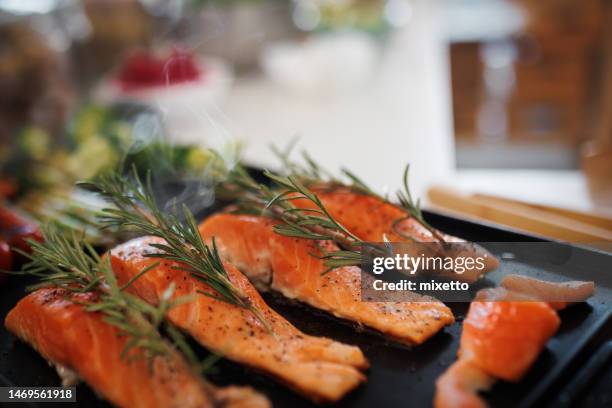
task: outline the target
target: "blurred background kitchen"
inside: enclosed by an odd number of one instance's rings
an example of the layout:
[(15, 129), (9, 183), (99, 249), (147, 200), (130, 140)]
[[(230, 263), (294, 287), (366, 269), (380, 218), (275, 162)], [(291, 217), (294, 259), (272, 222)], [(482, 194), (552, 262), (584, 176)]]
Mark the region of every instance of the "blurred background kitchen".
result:
[[(589, 0), (0, 0), (0, 151), (1, 169), (0, 194), (27, 209), (32, 206), (28, 190), (91, 176), (116, 160), (116, 150), (131, 149), (157, 136), (188, 146), (204, 146), (222, 149), (233, 138), (242, 141), (244, 161), (255, 166), (275, 168), (279, 164), (269, 145), (284, 147), (297, 140), (295, 151), (306, 150), (331, 172), (346, 166), (380, 191), (393, 191), (400, 185), (403, 166), (411, 162), (411, 187), (430, 207), (570, 241), (612, 241), (612, 1)], [(183, 160), (197, 162), (197, 154), (188, 153)]]

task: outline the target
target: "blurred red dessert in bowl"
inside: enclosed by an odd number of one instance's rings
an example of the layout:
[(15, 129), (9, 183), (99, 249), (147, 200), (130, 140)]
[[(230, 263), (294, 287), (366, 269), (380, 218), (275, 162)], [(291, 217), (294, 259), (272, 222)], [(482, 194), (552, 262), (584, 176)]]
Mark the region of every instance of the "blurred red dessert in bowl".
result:
[(143, 50), (137, 50), (126, 56), (114, 74), (102, 82), (93, 96), (98, 102), (111, 103), (127, 101), (141, 103), (157, 108), (163, 115), (166, 128), (172, 133), (186, 140), (190, 137), (185, 135), (203, 135), (201, 115), (212, 110), (222, 101), (234, 77), (230, 68), (222, 59), (202, 56), (180, 48), (174, 48), (168, 51), (155, 53)]
[(152, 88), (169, 86), (205, 80), (207, 69), (206, 65), (198, 63), (193, 53), (174, 48), (169, 55), (161, 57), (141, 50), (136, 51), (129, 55), (125, 60), (117, 75), (116, 80), (121, 90), (125, 92), (140, 91)]

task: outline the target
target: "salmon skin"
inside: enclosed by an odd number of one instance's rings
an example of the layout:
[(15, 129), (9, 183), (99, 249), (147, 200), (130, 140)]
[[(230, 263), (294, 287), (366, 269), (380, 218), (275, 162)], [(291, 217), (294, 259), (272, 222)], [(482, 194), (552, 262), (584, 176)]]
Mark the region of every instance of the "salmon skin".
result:
[(205, 347), (229, 359), (252, 367), (277, 378), (308, 398), (317, 401), (337, 401), (365, 380), (365, 375), (359, 370), (368, 368), (367, 361), (359, 348), (343, 344), (326, 338), (309, 336), (301, 332), (276, 312), (270, 309), (246, 277), (228, 262), (223, 263), (231, 281), (263, 315), (273, 331), (267, 330), (251, 311), (205, 295), (215, 293), (208, 285), (193, 277), (187, 272), (175, 269), (180, 265), (169, 261), (148, 256), (157, 251), (149, 244), (162, 242), (159, 238), (145, 237), (130, 241), (113, 249), (110, 254), (113, 269), (120, 285), (128, 282), (142, 270), (156, 262), (161, 263), (135, 281), (129, 288), (131, 292), (151, 304), (157, 305), (169, 285), (174, 282), (176, 286), (174, 297), (196, 295), (193, 301), (179, 305), (169, 311), (168, 318), (175, 325), (188, 333)]
[(250, 389), (241, 387), (215, 388), (196, 375), (178, 352), (165, 356), (155, 357), (151, 365), (144, 358), (130, 359), (137, 350), (133, 348), (126, 357), (121, 355), (129, 339), (115, 327), (105, 322), (101, 314), (85, 311), (83, 304), (96, 302), (95, 294), (72, 294), (62, 289), (45, 288), (25, 296), (7, 315), (5, 325), (15, 335), (31, 345), (46, 359), (57, 367), (59, 373), (75, 372), (97, 392), (113, 404), (120, 407), (167, 408), (171, 407), (192, 408), (224, 407), (241, 408), (251, 407), (262, 408), (269, 407), (268, 399)]
[(453, 314), (444, 304), (433, 299), (414, 294), (414, 302), (383, 302), (361, 301), (361, 270), (357, 267), (341, 267), (322, 275), (327, 268), (322, 260), (313, 255), (319, 251), (316, 242), (307, 239), (293, 238), (278, 234), (273, 231), (275, 221), (264, 217), (229, 214), (212, 215), (200, 225), (200, 234), (209, 241), (214, 237), (221, 256), (236, 265), (261, 290), (272, 289), (291, 299), (295, 299), (344, 319), (369, 327), (405, 344), (421, 344), (444, 327), (454, 322)]
[[(389, 241), (395, 243), (411, 243), (407, 251), (413, 251), (415, 256), (419, 255), (424, 252), (441, 252), (444, 256), (457, 257), (483, 257), (484, 268), (467, 270), (461, 273), (452, 273), (448, 276), (468, 282), (475, 282), (481, 275), (495, 270), (499, 265), (497, 258), (482, 247), (473, 243), (469, 243), (459, 238), (436, 231), (449, 245), (445, 247), (441, 246), (439, 251), (435, 243), (436, 239), (431, 232), (414, 218), (403, 219), (408, 215), (400, 209), (373, 196), (356, 193), (347, 188), (319, 188), (313, 190), (332, 217), (363, 241), (375, 243), (383, 242), (385, 238)], [(293, 201), (296, 206), (302, 208), (314, 208), (314, 204), (310, 201), (303, 199)], [(415, 241), (423, 243), (429, 243), (424, 245), (418, 245)]]

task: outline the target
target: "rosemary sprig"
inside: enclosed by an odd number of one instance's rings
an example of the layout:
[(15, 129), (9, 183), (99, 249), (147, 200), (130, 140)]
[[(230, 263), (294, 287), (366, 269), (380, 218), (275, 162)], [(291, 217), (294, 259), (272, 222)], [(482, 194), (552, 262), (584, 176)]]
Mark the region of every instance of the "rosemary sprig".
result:
[(346, 183), (325, 170), (305, 151), (302, 154), (305, 166), (290, 160), (290, 155), (294, 145), (292, 144), (283, 152), (276, 148), (272, 148), (289, 175), (308, 186), (317, 185), (324, 185), (330, 188), (339, 187), (346, 187), (358, 193), (375, 197), (404, 211), (406, 216), (395, 220), (392, 225), (394, 232), (406, 239), (416, 241), (414, 237), (406, 235), (398, 229), (400, 222), (412, 218), (424, 227), (439, 243), (445, 243), (444, 237), (423, 218), (420, 199), (414, 200), (409, 187), (409, 173), (410, 167), (408, 163), (403, 171), (402, 188), (396, 192), (397, 203), (390, 200), (387, 195), (383, 196), (377, 193), (372, 189), (361, 179), (345, 167), (341, 171), (342, 175), (349, 181)]
[(330, 187), (341, 186), (343, 185), (342, 181), (336, 177), (330, 172), (321, 166), (311, 157), (307, 151), (302, 151), (302, 158), (305, 164), (300, 163), (291, 159), (292, 153), (297, 143), (297, 139), (293, 139), (283, 151), (272, 144), (271, 149), (281, 163), (284, 175), (290, 175), (300, 180), (306, 185), (310, 186), (315, 185), (325, 185)]
[(402, 221), (413, 218), (426, 229), (439, 243), (445, 243), (443, 236), (425, 220), (421, 210), (421, 203), (420, 199), (414, 200), (409, 187), (409, 176), (410, 164), (407, 164), (404, 170), (402, 179), (403, 185), (403, 189), (396, 192), (398, 203), (391, 202), (388, 197), (379, 194), (375, 192), (365, 183), (353, 173), (346, 169), (342, 169), (342, 174), (350, 180), (349, 188), (357, 192), (375, 197), (385, 202), (403, 210), (406, 214), (406, 216), (398, 219), (393, 222), (392, 227), (395, 233), (407, 239), (415, 241), (414, 237), (405, 234), (397, 228)]
[[(361, 249), (364, 242), (352, 233), (335, 219), (327, 210), (317, 195), (310, 190), (296, 178), (292, 176), (281, 176), (265, 170), (264, 175), (272, 181), (274, 188), (256, 182), (244, 168), (238, 166), (232, 171), (223, 187), (224, 191), (234, 192), (238, 200), (238, 211), (243, 212), (269, 216), (282, 222), (274, 226), (274, 231), (282, 235), (319, 241), (331, 241), (337, 244), (341, 249), (334, 251), (327, 251), (319, 246), (323, 254), (319, 258), (324, 259), (327, 269), (325, 273), (342, 266), (360, 265), (362, 260)], [(314, 204), (314, 208), (299, 206), (301, 199)]]
[(251, 302), (247, 295), (232, 283), (219, 256), (216, 245), (213, 239), (212, 248), (205, 244), (198, 230), (197, 224), (191, 212), (186, 206), (182, 206), (183, 222), (179, 218), (179, 213), (175, 208), (168, 214), (164, 214), (158, 206), (153, 195), (150, 175), (145, 185), (134, 170), (131, 179), (116, 173), (106, 175), (93, 182), (78, 184), (83, 188), (96, 191), (115, 207), (103, 209), (100, 219), (103, 226), (133, 231), (139, 234), (155, 236), (163, 239), (164, 243), (150, 245), (159, 251), (148, 256), (166, 259), (177, 262), (176, 269), (187, 271), (195, 278), (207, 284), (214, 290), (214, 294), (203, 292), (201, 294), (244, 308), (252, 312), (267, 330), (272, 330), (263, 315)]
[[(31, 261), (23, 266), (21, 274), (35, 276), (41, 281), (29, 289), (33, 290), (42, 287), (58, 287), (73, 293), (91, 293), (95, 295), (94, 300), (82, 304), (86, 311), (101, 313), (105, 321), (119, 329), (121, 333), (129, 338), (122, 352), (122, 356), (129, 359), (145, 358), (151, 363), (156, 356), (168, 356), (175, 352), (175, 347), (183, 352), (194, 369), (200, 371), (203, 366), (175, 328), (165, 321), (164, 317), (171, 308), (191, 300), (188, 296), (172, 300), (174, 289), (172, 284), (163, 294), (160, 304), (155, 307), (126, 292), (127, 285), (120, 287), (113, 273), (109, 257), (101, 259), (92, 246), (73, 230), (68, 230), (52, 223), (43, 226), (41, 230), (43, 238), (42, 242), (30, 240), (31, 253), (22, 253)], [(178, 335), (173, 336), (174, 344), (170, 344), (160, 335), (162, 326)]]

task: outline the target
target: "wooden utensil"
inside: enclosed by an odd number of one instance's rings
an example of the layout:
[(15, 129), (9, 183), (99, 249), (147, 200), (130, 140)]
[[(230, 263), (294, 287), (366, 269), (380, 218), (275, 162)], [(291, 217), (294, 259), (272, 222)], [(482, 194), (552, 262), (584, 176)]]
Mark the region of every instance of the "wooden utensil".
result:
[(557, 208), (538, 205), (533, 205), (514, 200), (482, 194), (469, 194), (439, 186), (434, 186), (428, 190), (428, 197), (432, 206), (437, 209), (492, 222), (538, 235), (568, 242), (585, 244), (600, 248), (608, 249), (612, 248), (612, 218)]

